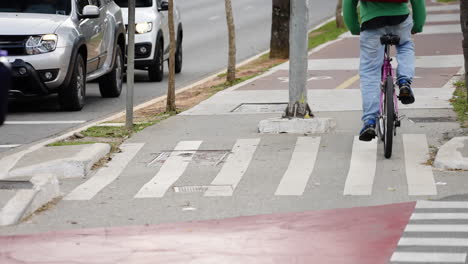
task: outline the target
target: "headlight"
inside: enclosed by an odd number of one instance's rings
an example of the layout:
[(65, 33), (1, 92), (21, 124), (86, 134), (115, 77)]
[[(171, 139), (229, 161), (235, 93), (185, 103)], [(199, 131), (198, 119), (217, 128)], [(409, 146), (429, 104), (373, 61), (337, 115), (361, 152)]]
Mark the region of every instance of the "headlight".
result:
[(54, 51), (56, 49), (57, 43), (57, 39), (58, 41), (57, 35), (53, 34), (46, 34), (48, 35), (36, 36), (30, 36), (26, 43), (26, 52), (28, 55), (32, 55), (45, 53)]
[(135, 31), (136, 29), (136, 33), (141, 34), (147, 33), (152, 31), (152, 23), (150, 22), (145, 22), (143, 23), (137, 23), (136, 26)]

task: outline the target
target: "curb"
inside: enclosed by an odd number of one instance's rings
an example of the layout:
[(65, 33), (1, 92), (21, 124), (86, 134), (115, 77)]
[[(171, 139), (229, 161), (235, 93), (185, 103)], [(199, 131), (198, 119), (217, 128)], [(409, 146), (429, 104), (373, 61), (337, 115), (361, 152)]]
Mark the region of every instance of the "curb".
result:
[(48, 174), (60, 179), (69, 178), (84, 177), (89, 173), (93, 165), (108, 154), (110, 152), (111, 148), (109, 144), (100, 143), (96, 143), (82, 149), (78, 154), (71, 158), (61, 159), (49, 161), (13, 170), (8, 173), (8, 178), (17, 177), (31, 177)]
[(52, 175), (46, 175), (44, 174), (35, 176), (31, 179), (31, 183), (33, 183), (33, 189), (19, 190), (12, 199), (10, 199), (6, 205), (0, 210), (0, 226), (14, 225), (20, 221), (25, 217), (30, 215), (44, 205), (50, 202), (61, 195), (59, 185), (57, 178)]

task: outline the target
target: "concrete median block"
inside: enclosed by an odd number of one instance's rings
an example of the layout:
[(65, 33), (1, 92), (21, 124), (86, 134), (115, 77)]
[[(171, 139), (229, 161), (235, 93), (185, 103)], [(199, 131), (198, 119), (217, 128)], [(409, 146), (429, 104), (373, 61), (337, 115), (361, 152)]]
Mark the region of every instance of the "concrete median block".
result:
[(258, 128), (260, 133), (269, 134), (279, 134), (283, 133), (298, 134), (318, 134), (327, 133), (332, 131), (336, 128), (336, 123), (334, 119), (330, 118), (311, 118), (307, 119), (295, 118), (291, 119), (285, 118), (272, 118), (260, 121)]
[[(59, 179), (68, 178), (85, 177), (89, 172), (94, 164), (109, 153), (111, 148), (109, 144), (97, 143), (96, 144), (82, 145), (79, 151), (74, 153), (70, 156), (64, 155), (64, 158), (55, 158), (51, 160), (47, 160), (47, 158), (42, 157), (41, 150), (36, 153), (31, 153), (34, 158), (41, 159), (41, 161), (31, 165), (21, 166), (10, 171), (8, 175), (9, 178), (18, 177), (42, 175), (46, 174), (55, 176)], [(49, 148), (56, 148), (56, 152), (60, 152), (60, 148), (63, 148), (65, 155), (65, 147), (46, 147)]]
[(435, 168), (443, 169), (464, 170), (468, 170), (468, 137), (455, 137), (448, 142), (443, 145), (439, 150), (436, 156), (434, 163)]

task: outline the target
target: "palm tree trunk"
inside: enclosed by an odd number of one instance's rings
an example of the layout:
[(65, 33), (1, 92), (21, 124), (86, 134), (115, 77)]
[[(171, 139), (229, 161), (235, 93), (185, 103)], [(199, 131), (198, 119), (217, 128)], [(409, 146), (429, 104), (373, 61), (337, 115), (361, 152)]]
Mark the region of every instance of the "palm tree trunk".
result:
[(272, 17), (272, 24), (270, 46), (270, 59), (289, 59), (289, 42), (290, 20), (290, 0), (273, 0), (272, 3), (273, 4), (272, 9), (273, 10)]
[(235, 27), (232, 7), (231, 0), (225, 0), (225, 7), (227, 23), (229, 39), (229, 48), (228, 63), (227, 78), (227, 82), (234, 82), (236, 79), (236, 46)]
[(338, 0), (336, 10), (336, 15), (335, 13), (336, 18), (336, 22), (337, 28), (344, 28), (345, 26), (343, 17), (342, 12), (342, 1), (344, 0)]
[(168, 87), (167, 98), (166, 111), (171, 112), (176, 111), (175, 96), (175, 53), (176, 47), (174, 17), (174, 0), (169, 0), (168, 22), (169, 26), (170, 40), (170, 46), (169, 69), (169, 76)]
[[(461, 26), (463, 34), (463, 39), (462, 44), (464, 56), (465, 73), (464, 74), (465, 81), (465, 85), (467, 88), (467, 96), (468, 94), (468, 0), (461, 0), (460, 3), (460, 10)], [(468, 95), (467, 97), (467, 102), (468, 100)]]

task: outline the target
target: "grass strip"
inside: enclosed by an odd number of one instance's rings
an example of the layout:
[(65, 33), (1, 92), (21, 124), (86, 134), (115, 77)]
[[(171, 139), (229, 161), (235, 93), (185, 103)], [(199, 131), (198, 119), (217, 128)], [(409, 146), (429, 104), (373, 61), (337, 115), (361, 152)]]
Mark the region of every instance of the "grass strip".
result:
[(464, 128), (468, 127), (468, 106), (466, 90), (466, 85), (464, 81), (460, 81), (453, 83), (456, 88), (454, 95), (451, 101), (453, 108), (457, 115), (457, 120), (462, 124), (460, 125)]

